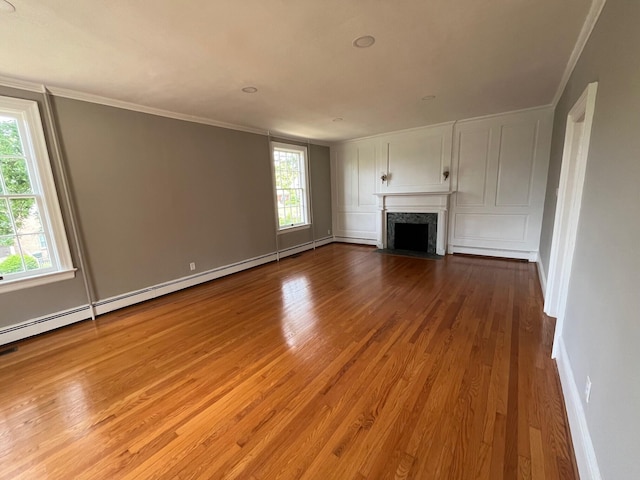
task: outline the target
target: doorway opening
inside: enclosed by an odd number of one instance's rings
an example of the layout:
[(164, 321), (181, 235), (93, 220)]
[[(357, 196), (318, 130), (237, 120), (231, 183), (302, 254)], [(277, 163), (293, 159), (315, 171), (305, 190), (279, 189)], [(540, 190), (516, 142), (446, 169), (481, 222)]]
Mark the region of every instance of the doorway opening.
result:
[(562, 334), (566, 303), (580, 212), (582, 196), (597, 90), (597, 81), (590, 84), (568, 114), (556, 208), (544, 309), (545, 313), (557, 319), (554, 337), (552, 357), (557, 357), (559, 340)]

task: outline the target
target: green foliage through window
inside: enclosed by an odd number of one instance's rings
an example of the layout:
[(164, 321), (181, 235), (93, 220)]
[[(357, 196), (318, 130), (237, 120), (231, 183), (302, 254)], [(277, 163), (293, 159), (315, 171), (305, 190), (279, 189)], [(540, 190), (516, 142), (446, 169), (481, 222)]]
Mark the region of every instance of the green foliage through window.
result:
[(276, 189), (276, 196), (279, 226), (283, 228), (307, 223), (307, 198), (305, 173), (305, 157), (304, 150), (281, 148), (275, 147), (273, 151), (274, 169)]
[[(24, 271), (24, 266), (26, 266), (27, 270), (34, 270), (39, 268), (38, 261), (33, 257), (28, 255), (24, 255), (21, 259), (20, 255), (15, 254), (7, 257), (5, 260), (0, 263), (0, 274), (18, 273)], [(24, 265), (23, 267), (22, 259), (24, 259)]]

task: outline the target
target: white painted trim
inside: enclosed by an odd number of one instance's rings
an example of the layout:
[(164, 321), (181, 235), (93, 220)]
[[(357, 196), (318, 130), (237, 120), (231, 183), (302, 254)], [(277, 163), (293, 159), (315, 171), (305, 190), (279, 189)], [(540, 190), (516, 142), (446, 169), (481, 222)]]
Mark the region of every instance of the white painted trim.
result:
[[(31, 285), (38, 285), (59, 279), (72, 278), (75, 274), (58, 197), (57, 191), (39, 109), (37, 101), (4, 96), (0, 96), (0, 108), (16, 119), (22, 140), (25, 158), (31, 174), (31, 182), (33, 193), (40, 211), (44, 234), (48, 244), (52, 266), (41, 271), (25, 272), (5, 276), (4, 280), (0, 281), (0, 292), (15, 290)], [(40, 276), (42, 278), (31, 283), (26, 280)], [(51, 274), (62, 273), (55, 278), (47, 275)]]
[(450, 121), (436, 124), (424, 125), (416, 127), (377, 134), (369, 136), (361, 137), (333, 142), (329, 145), (334, 146), (367, 140), (380, 138), (394, 135), (398, 134), (402, 134), (419, 131), (423, 129), (431, 129), (440, 127), (444, 127), (453, 126), (457, 121)]
[(64, 88), (50, 86), (46, 88), (55, 96), (97, 104), (164, 117), (196, 123), (204, 124), (228, 129), (264, 135), (267, 135), (268, 131), (261, 129), (249, 127), (218, 121), (211, 119), (142, 105), (131, 102), (113, 99), (101, 96)]
[(132, 292), (98, 301), (94, 303), (96, 315), (98, 315), (171, 293), (225, 276), (245, 270), (277, 260), (277, 253), (270, 253), (265, 255), (221, 267), (197, 274)]
[[(214, 269), (194, 275), (157, 285), (144, 289), (105, 299), (94, 303), (96, 315), (102, 314), (161, 296), (222, 277), (277, 260), (276, 252)], [(92, 314), (89, 304), (75, 308), (37, 318), (0, 328), (0, 345), (14, 342), (80, 321), (92, 318)], [(330, 236), (319, 240), (285, 250), (279, 255), (283, 258), (300, 252), (313, 249), (334, 242), (334, 237)]]
[(562, 336), (557, 340), (558, 346), (558, 353), (556, 360), (568, 418), (573, 445), (580, 478), (584, 480), (602, 480), (594, 447), (591, 438), (583, 406), (579, 389), (576, 383), (567, 351)]
[(467, 123), (493, 119), (513, 115), (518, 115), (532, 112), (548, 110), (553, 111), (553, 105), (548, 104), (546, 105), (536, 106), (523, 109), (485, 115), (458, 120), (456, 123), (456, 126)]
[(287, 248), (279, 251), (279, 258), (281, 259), (306, 251), (311, 250), (315, 248), (314, 242), (312, 241), (296, 246)]
[(553, 99), (552, 105), (555, 109), (563, 94), (567, 84), (588, 41), (593, 30), (604, 7), (606, 0), (593, 0), (586, 18), (568, 62)]
[[(585, 90), (568, 114), (557, 201), (554, 223), (546, 292), (545, 297), (544, 312), (557, 319), (554, 339), (553, 358), (557, 353), (555, 344), (562, 334), (569, 283), (581, 206), (583, 189), (587, 163), (598, 83), (593, 81)], [(574, 146), (574, 134), (576, 126), (584, 116), (579, 145)]]
[(540, 257), (538, 254), (538, 258), (536, 262), (538, 275), (541, 288), (542, 295), (544, 301), (546, 294), (547, 282), (546, 277), (546, 273)]
[(0, 76), (0, 85), (2, 86), (35, 92), (44, 93), (45, 89), (44, 85), (37, 83), (9, 77), (4, 76)]
[(377, 240), (375, 239), (357, 238), (353, 237), (334, 236), (334, 242), (341, 243), (357, 244), (377, 246)]
[(113, 99), (101, 96), (64, 88), (49, 86), (45, 88), (55, 96), (88, 102), (133, 111), (190, 122), (208, 125), (227, 129), (268, 136), (272, 135), (282, 139), (315, 144), (323, 146), (330, 146), (330, 143), (308, 138), (303, 138), (258, 128), (224, 122), (209, 118), (171, 111), (120, 100)]
[(497, 249), (477, 247), (469, 247), (452, 245), (450, 244), (448, 248), (448, 253), (454, 254), (457, 253), (475, 255), (505, 258), (527, 260), (530, 262), (536, 262), (538, 258), (538, 251), (522, 251), (502, 249)]
[(334, 238), (333, 236), (329, 236), (324, 238), (316, 240), (315, 241), (315, 247), (317, 248), (334, 242)]
[(10, 280), (4, 280), (0, 281), (0, 294), (2, 294), (27, 288), (35, 287), (59, 281), (68, 280), (74, 278), (76, 273), (77, 269), (73, 268), (68, 270), (58, 271), (27, 277)]
[(81, 321), (92, 318), (89, 305), (84, 305), (78, 307), (60, 312), (0, 328), (0, 345), (11, 343), (20, 340), (52, 330)]
[(286, 140), (303, 143), (307, 146), (309, 144), (329, 147), (333, 144), (330, 142), (314, 139), (305, 138), (287, 134), (276, 131), (271, 130), (267, 130), (266, 133), (268, 136), (273, 137), (278, 140)]

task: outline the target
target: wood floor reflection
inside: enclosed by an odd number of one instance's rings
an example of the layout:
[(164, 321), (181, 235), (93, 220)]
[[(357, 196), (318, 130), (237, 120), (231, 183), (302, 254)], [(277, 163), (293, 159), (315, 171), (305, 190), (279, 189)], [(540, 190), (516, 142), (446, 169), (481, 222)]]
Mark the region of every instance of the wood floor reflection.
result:
[(556, 367), (550, 356), (554, 325), (542, 312), (540, 291), (534, 264), (458, 256), (435, 260), (379, 255), (370, 247), (335, 244), (205, 284), (18, 343), (19, 350), (0, 359), (0, 479), (234, 478), (243, 479), (303, 478), (308, 479), (577, 479)]

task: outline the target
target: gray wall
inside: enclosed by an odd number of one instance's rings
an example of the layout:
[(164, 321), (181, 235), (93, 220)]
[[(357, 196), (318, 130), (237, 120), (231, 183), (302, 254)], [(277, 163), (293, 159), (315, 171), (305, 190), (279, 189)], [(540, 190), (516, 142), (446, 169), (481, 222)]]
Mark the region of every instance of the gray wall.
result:
[(332, 227), (330, 157), (329, 147), (292, 141), (278, 138), (274, 138), (275, 141), (308, 147), (312, 216), (312, 228), (295, 230), (290, 232), (284, 231), (278, 235), (278, 249), (283, 250), (307, 243), (330, 236), (329, 232)]
[[(14, 324), (44, 316), (49, 314), (75, 308), (79, 306), (88, 304), (82, 276), (84, 272), (79, 269), (74, 279), (54, 283), (42, 286), (5, 293), (0, 295), (0, 327)], [(49, 154), (52, 161), (52, 168), (55, 182), (59, 185), (61, 173), (57, 167), (57, 158), (51, 147), (52, 128), (45, 115), (44, 95), (39, 93), (24, 91), (0, 86), (0, 95), (27, 99), (38, 102), (46, 138), (49, 148)], [(62, 195), (62, 190), (58, 186), (57, 191), (72, 255), (74, 266), (78, 267), (77, 247), (74, 243), (70, 228), (69, 217), (69, 211)]]
[[(190, 275), (189, 262), (196, 262), (196, 273), (276, 252), (276, 230), (268, 138), (264, 136), (162, 117), (69, 99), (56, 97), (53, 102), (55, 119), (84, 247), (95, 300), (103, 300)], [(87, 303), (80, 271), (76, 279), (2, 295), (0, 327), (42, 316)], [(328, 148), (312, 145), (312, 170), (314, 230), (331, 228), (331, 216)], [(43, 95), (1, 88), (0, 94), (43, 101)], [(290, 238), (290, 246), (306, 242), (305, 238)], [(69, 212), (63, 212), (68, 227)], [(77, 267), (76, 246), (72, 246)], [(57, 185), (60, 179), (59, 172), (55, 172)]]
[(640, 441), (640, 255), (638, 248), (640, 237), (640, 64), (640, 3), (636, 0), (608, 0), (594, 31), (571, 77), (556, 111), (553, 143), (541, 244), (542, 263), (547, 271), (555, 207), (555, 189), (558, 184), (567, 114), (588, 84), (594, 81), (599, 82), (574, 260), (571, 274), (563, 336), (579, 391), (583, 392), (586, 375), (590, 376), (593, 383), (590, 404), (583, 404), (603, 479), (620, 480), (640, 479), (640, 462), (637, 455)]

